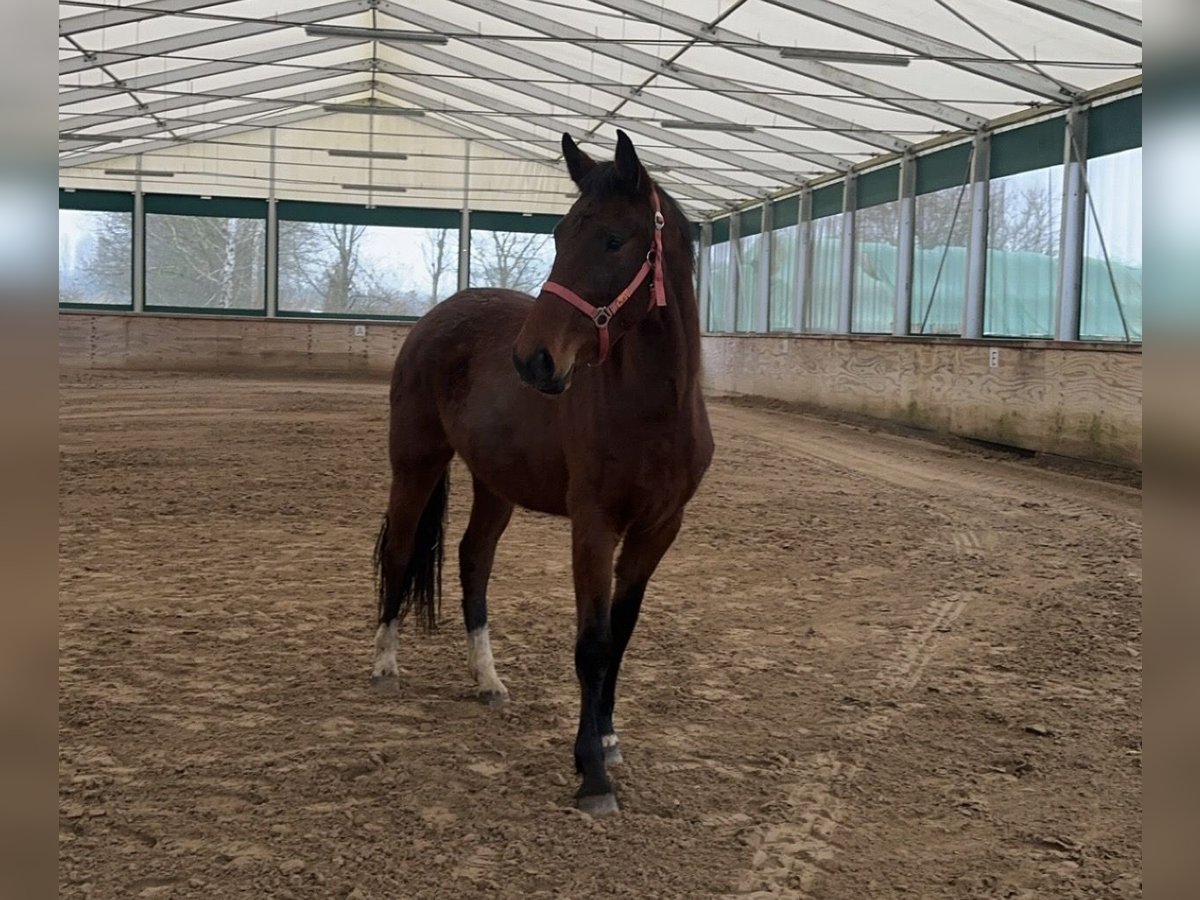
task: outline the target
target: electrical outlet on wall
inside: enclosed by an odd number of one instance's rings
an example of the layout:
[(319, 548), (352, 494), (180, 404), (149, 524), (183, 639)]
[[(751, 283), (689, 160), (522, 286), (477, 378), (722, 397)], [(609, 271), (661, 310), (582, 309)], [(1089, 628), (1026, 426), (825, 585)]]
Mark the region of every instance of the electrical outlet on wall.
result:
[(990, 348), (989, 353), (989, 368), (998, 368), (1000, 359), (999, 352), (1000, 354), (999, 348)]
[(362, 337), (366, 335), (366, 326), (360, 324), (353, 327), (353, 332), (354, 336), (358, 337)]

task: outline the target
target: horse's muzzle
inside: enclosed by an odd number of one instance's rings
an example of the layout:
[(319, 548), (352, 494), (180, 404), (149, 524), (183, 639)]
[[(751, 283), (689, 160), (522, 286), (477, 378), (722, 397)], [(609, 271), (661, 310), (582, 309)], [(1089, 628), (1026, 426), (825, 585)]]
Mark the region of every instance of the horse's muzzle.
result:
[(554, 360), (543, 347), (527, 358), (522, 358), (514, 349), (513, 358), (514, 366), (523, 382), (547, 395), (560, 395), (570, 386), (570, 371), (561, 376), (555, 376)]

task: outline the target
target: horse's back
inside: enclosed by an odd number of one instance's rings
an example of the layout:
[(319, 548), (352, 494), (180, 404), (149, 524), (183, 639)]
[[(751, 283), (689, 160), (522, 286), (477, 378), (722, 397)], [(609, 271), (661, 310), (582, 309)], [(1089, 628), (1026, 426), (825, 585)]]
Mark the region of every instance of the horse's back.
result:
[(440, 303), (418, 320), (407, 337), (397, 357), (393, 381), (410, 367), (435, 357), (445, 359), (447, 353), (457, 358), (472, 355), (480, 350), (479, 345), (507, 343), (510, 347), (531, 307), (534, 298), (520, 292), (506, 289), (470, 288), (458, 292)]
[(521, 506), (551, 513), (564, 513), (566, 473), (558, 416), (553, 401), (522, 385), (512, 362), (512, 347), (534, 301), (529, 295), (507, 289), (473, 288), (455, 293), (417, 321), (397, 356), (391, 387), (393, 465), (402, 465), (410, 450), (420, 452), (420, 443), (436, 436), (461, 456), (471, 472), (495, 492)]

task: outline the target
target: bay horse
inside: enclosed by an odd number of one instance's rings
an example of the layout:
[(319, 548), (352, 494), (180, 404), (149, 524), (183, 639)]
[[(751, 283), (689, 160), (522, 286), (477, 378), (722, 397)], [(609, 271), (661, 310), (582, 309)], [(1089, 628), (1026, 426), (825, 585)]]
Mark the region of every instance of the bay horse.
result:
[(473, 504), (458, 554), (470, 670), (483, 702), (504, 703), (508, 691), (496, 672), (488, 633), (487, 588), (497, 544), (516, 506), (570, 519), (577, 625), (574, 658), (581, 693), (574, 761), (582, 780), (575, 797), (579, 809), (597, 816), (619, 808), (606, 765), (621, 761), (613, 717), (618, 670), (639, 614), (647, 584), (680, 529), (683, 513), (711, 462), (714, 446), (700, 384), (700, 340), (691, 227), (679, 206), (649, 177), (626, 133), (619, 131), (614, 161), (595, 163), (564, 133), (562, 154), (580, 196), (554, 229), (555, 256), (549, 278), (536, 299), (515, 291), (485, 288), (460, 290), (417, 321), (396, 359), (390, 386), (389, 453), (392, 479), (387, 509), (376, 547), (379, 614), (373, 682), (397, 678), (398, 627), (410, 612), (429, 629), (438, 623), (449, 462), (457, 452), (473, 478)]

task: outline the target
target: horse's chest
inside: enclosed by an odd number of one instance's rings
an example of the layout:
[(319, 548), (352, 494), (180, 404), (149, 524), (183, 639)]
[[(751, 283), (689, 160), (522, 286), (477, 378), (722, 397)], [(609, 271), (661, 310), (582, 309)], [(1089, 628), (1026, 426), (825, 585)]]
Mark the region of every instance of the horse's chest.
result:
[(665, 518), (682, 508), (694, 494), (708, 464), (702, 440), (686, 429), (671, 429), (636, 442), (631, 441), (607, 457), (599, 478), (604, 492), (622, 514), (621, 519)]

